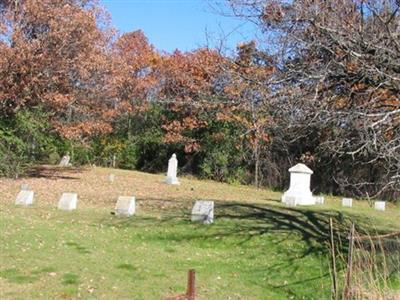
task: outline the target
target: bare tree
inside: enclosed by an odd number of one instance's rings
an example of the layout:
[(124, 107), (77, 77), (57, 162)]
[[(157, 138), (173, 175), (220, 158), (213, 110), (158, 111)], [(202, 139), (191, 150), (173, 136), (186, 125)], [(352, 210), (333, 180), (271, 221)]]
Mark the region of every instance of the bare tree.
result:
[(294, 154), (298, 160), (310, 151), (308, 158), (325, 170), (323, 175), (332, 178), (327, 184), (338, 185), (336, 190), (370, 198), (381, 197), (396, 200), (400, 194), (400, 5), (398, 0), (334, 0), (330, 1), (316, 0), (281, 1), (277, 0), (230, 0), (230, 4), (236, 16), (251, 19), (260, 26), (271, 46), (263, 47), (270, 57), (273, 57), (276, 72), (268, 83), (262, 83), (270, 92), (268, 105), (274, 104), (277, 123), (283, 130), (276, 129), (281, 135), (281, 141), (286, 140), (285, 147), (289, 149), (295, 145), (301, 145), (301, 150)]

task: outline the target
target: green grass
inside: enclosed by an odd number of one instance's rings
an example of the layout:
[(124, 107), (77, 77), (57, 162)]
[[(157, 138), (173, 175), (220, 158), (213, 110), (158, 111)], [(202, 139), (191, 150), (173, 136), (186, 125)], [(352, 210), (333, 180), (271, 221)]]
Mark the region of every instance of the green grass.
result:
[[(80, 297), (98, 299), (159, 299), (164, 296), (179, 294), (185, 290), (186, 273), (189, 268), (195, 268), (197, 272), (198, 292), (201, 299), (224, 299), (230, 296), (234, 299), (285, 299), (292, 295), (297, 299), (309, 298), (309, 287), (319, 291), (312, 298), (327, 297), (329, 283), (328, 268), (324, 259), (325, 255), (317, 243), (303, 243), (301, 235), (294, 232), (262, 233), (263, 225), (257, 221), (221, 219), (212, 226), (194, 225), (181, 218), (170, 216), (162, 220), (149, 216), (140, 216), (127, 220), (110, 216), (107, 211), (95, 212), (89, 210), (66, 213), (57, 212), (53, 209), (24, 209), (9, 207), (2, 213), (1, 270), (3, 299), (47, 299)], [(51, 218), (43, 219), (49, 213)]]
[[(157, 299), (182, 293), (186, 287), (187, 269), (196, 268), (198, 299), (329, 299), (331, 282), (327, 246), (329, 217), (333, 218), (338, 229), (344, 230), (352, 220), (357, 222), (359, 230), (382, 232), (400, 230), (400, 215), (397, 208), (393, 208), (387, 213), (378, 213), (364, 205), (360, 210), (340, 209), (333, 199), (329, 205), (307, 208), (284, 208), (276, 201), (262, 202), (217, 201), (216, 206), (216, 223), (207, 226), (190, 223), (188, 214), (191, 203), (181, 200), (181, 205), (170, 207), (145, 206), (146, 199), (138, 200), (138, 214), (131, 218), (119, 218), (110, 214), (112, 206), (78, 206), (78, 210), (71, 212), (58, 211), (53, 205), (42, 204), (27, 208), (14, 206), (10, 201), (1, 203), (0, 228), (0, 299)], [(399, 282), (399, 277), (393, 277), (394, 286)], [(232, 196), (227, 193), (227, 200)], [(207, 183), (212, 187), (215, 183)]]

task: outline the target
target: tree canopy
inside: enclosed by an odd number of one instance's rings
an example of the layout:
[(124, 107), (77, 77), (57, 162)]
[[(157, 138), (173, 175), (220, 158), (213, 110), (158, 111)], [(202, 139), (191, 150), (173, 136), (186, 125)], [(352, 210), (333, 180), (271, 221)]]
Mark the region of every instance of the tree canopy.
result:
[(234, 55), (225, 55), (216, 49), (205, 47), (187, 52), (164, 53), (156, 49), (141, 30), (120, 34), (110, 25), (108, 13), (94, 0), (20, 0), (16, 1), (0, 1), (0, 139), (0, 161), (15, 168), (0, 168), (3, 174), (18, 173), (20, 164), (49, 161), (61, 152), (71, 151), (81, 163), (109, 164), (111, 156), (116, 155), (118, 166), (154, 171), (162, 171), (166, 158), (174, 151), (182, 158), (184, 171), (208, 178), (230, 182), (236, 181), (281, 188), (288, 182), (287, 168), (297, 162), (304, 162), (316, 171), (315, 184), (319, 192), (348, 194), (371, 198), (399, 199), (400, 184), (400, 2), (395, 0), (299, 0), (227, 1), (234, 16), (249, 19), (258, 25), (263, 35), (259, 41), (245, 41), (237, 46)]

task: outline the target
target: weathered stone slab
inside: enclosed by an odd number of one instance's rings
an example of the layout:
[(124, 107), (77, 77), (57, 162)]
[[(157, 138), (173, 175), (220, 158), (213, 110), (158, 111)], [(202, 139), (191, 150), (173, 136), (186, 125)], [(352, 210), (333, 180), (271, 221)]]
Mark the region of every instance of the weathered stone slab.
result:
[(316, 204), (315, 199), (312, 195), (310, 188), (310, 182), (313, 171), (303, 164), (300, 163), (289, 169), (290, 175), (290, 185), (288, 190), (283, 194), (282, 198), (282, 202), (286, 202), (288, 197), (295, 197), (295, 201), (296, 205), (312, 205)]
[(296, 206), (296, 197), (292, 196), (286, 196), (285, 202), (283, 202), (287, 205), (286, 206), (292, 207)]
[(131, 216), (135, 214), (135, 197), (129, 196), (119, 196), (116, 205), (115, 210), (115, 214), (119, 216)]
[(342, 206), (345, 207), (352, 207), (353, 201), (353, 199), (351, 198), (342, 198)]
[(314, 197), (315, 199), (316, 204), (324, 204), (324, 200), (325, 200), (323, 196), (316, 196)]
[(75, 210), (77, 206), (78, 197), (77, 193), (63, 193), (59, 201), (58, 205), (58, 209), (63, 210), (72, 211), (70, 210)]
[(180, 183), (177, 177), (177, 172), (178, 162), (176, 156), (176, 154), (173, 154), (169, 160), (168, 163), (168, 167), (167, 176), (165, 181), (167, 184), (174, 185), (179, 185)]
[(32, 205), (34, 200), (34, 193), (33, 191), (25, 190), (21, 190), (18, 194), (15, 203), (17, 205), (26, 205), (24, 206)]
[(59, 164), (60, 167), (66, 167), (71, 166), (70, 161), (70, 156), (68, 155), (64, 155), (66, 156), (63, 156)]
[(385, 206), (386, 202), (384, 201), (375, 201), (374, 206), (375, 210), (384, 211), (385, 211)]
[(194, 222), (201, 222), (204, 224), (209, 224), (213, 223), (214, 219), (214, 201), (196, 201), (191, 213), (191, 221)]

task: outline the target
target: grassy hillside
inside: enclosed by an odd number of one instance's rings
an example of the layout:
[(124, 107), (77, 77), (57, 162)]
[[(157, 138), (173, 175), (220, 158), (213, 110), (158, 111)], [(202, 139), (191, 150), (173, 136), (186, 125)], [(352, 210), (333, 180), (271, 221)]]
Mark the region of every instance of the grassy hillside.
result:
[[(375, 211), (364, 202), (356, 202), (352, 209), (341, 209), (339, 199), (329, 197), (324, 206), (286, 208), (279, 203), (280, 193), (243, 186), (236, 186), (182, 177), (180, 186), (168, 186), (163, 183), (164, 176), (136, 172), (98, 168), (81, 170), (75, 169), (63, 171), (52, 168), (40, 168), (31, 177), (16, 180), (0, 179), (1, 234), (0, 239), (0, 299), (156, 299), (181, 293), (185, 290), (187, 269), (196, 268), (199, 299), (330, 299), (330, 275), (327, 249), (328, 219), (332, 217), (338, 230), (346, 230), (351, 220), (357, 221), (359, 231), (384, 232), (400, 230), (400, 209), (391, 205), (386, 212)], [(211, 199), (216, 201), (216, 223), (208, 226), (189, 223), (188, 218), (193, 202), (198, 199)], [(119, 195), (135, 195), (137, 200), (137, 216), (128, 219), (116, 217), (110, 214)], [(28, 208), (14, 206), (15, 197), (22, 183), (28, 183), (35, 192), (35, 204)], [(61, 212), (55, 208), (62, 191), (79, 193), (78, 210), (71, 212)], [(109, 183), (108, 176), (111, 172), (117, 175), (114, 183)]]

